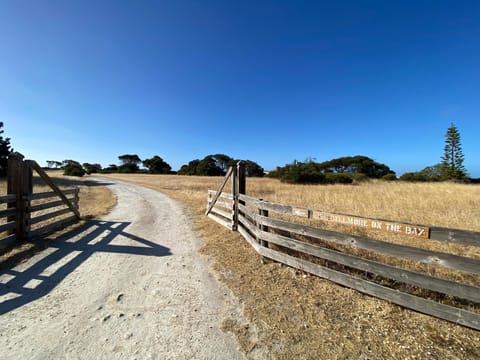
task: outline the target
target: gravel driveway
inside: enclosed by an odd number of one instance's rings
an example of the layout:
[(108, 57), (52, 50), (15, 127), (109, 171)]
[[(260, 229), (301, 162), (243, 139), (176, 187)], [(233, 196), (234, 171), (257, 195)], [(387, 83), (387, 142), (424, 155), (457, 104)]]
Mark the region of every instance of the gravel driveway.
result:
[(0, 276), (0, 358), (5, 359), (244, 359), (236, 349), (235, 341), (218, 328), (222, 320), (237, 313), (237, 308), (228, 291), (220, 287), (210, 272), (207, 260), (197, 253), (200, 243), (179, 203), (158, 192), (138, 186), (111, 181), (108, 185), (118, 198), (118, 204), (109, 215), (88, 225), (70, 236), (58, 240), (48, 249), (11, 270), (3, 271)]

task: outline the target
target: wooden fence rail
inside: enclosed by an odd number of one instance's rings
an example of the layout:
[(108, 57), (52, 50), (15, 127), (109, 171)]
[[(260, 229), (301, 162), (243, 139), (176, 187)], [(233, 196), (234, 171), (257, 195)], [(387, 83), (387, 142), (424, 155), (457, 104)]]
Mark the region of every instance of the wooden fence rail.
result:
[[(234, 230), (234, 200), (232, 194), (224, 193), (219, 193), (210, 189), (208, 192), (207, 209), (207, 216), (211, 218), (216, 221), (230, 230)], [(220, 194), (217, 197), (216, 194)]]
[[(363, 293), (380, 298), (405, 307), (468, 327), (480, 330), (480, 287), (433, 276), (429, 274), (402, 268), (349, 253), (349, 249), (361, 249), (378, 254), (460, 271), (476, 275), (480, 274), (480, 260), (473, 258), (434, 251), (372, 239), (364, 236), (349, 235), (294, 222), (296, 217), (328, 221), (334, 221), (353, 226), (373, 226), (382, 227), (385, 232), (399, 232), (406, 236), (449, 242), (470, 246), (480, 247), (480, 233), (455, 229), (448, 229), (381, 219), (366, 218), (345, 214), (341, 214), (274, 203), (254, 198), (240, 193), (235, 194), (221, 193), (209, 190), (207, 205), (210, 210), (209, 217), (231, 230), (236, 229), (260, 255), (351, 288)], [(288, 220), (272, 217), (274, 214), (289, 215)], [(416, 295), (416, 293), (433, 292), (431, 298)], [(448, 305), (436, 300), (446, 298), (450, 298)], [(341, 250), (335, 249), (335, 245), (341, 245)], [(333, 248), (324, 246), (332, 243)]]
[(9, 244), (16, 240), (16, 236), (15, 232), (17, 224), (15, 216), (17, 211), (16, 206), (15, 208), (17, 196), (11, 194), (4, 196), (0, 196), (0, 206), (9, 206), (8, 208), (0, 211), (0, 234), (7, 232), (7, 235), (2, 237), (0, 240), (0, 248)]
[[(80, 219), (79, 206), (79, 189), (60, 190), (34, 160), (24, 160), (22, 154), (14, 153), (9, 156), (9, 162), (7, 182), (7, 196), (0, 196), (0, 206), (7, 204), (5, 209), (0, 210), (0, 249), (12, 243), (37, 236), (66, 225)], [(32, 169), (36, 171), (45, 182), (53, 191), (49, 192), (33, 193)], [(68, 214), (73, 212), (73, 216), (64, 217)]]

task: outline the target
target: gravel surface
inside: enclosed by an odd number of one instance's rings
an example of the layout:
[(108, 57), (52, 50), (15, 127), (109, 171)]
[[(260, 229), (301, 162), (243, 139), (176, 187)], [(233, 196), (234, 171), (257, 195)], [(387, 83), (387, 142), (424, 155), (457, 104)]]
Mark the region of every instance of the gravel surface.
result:
[(98, 221), (92, 221), (85, 227), (71, 235), (57, 240), (49, 248), (13, 269), (4, 271), (0, 274), (0, 359), (244, 359), (243, 355), (237, 351), (235, 340), (218, 329), (223, 319), (238, 316), (238, 308), (229, 291), (221, 287), (210, 272), (207, 260), (197, 253), (201, 244), (180, 204), (158, 192), (137, 186), (118, 182), (112, 182), (108, 185), (118, 198), (118, 203), (111, 213)]

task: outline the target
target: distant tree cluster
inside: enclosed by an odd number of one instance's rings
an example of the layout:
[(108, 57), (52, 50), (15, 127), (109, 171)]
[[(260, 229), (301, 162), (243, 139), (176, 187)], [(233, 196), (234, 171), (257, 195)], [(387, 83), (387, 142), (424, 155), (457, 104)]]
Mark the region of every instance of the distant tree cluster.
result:
[(141, 160), (138, 155), (134, 154), (124, 154), (126, 155), (122, 155), (118, 156), (118, 158), (121, 162), (122, 163), (118, 168), (118, 172), (123, 173), (135, 173), (139, 171), (139, 163), (141, 163)]
[(143, 162), (144, 167), (148, 169), (149, 173), (156, 174), (167, 174), (171, 173), (172, 169), (171, 166), (160, 157), (156, 155), (152, 157), (153, 158), (143, 160), (142, 164)]
[[(111, 164), (107, 167), (103, 168), (99, 163), (86, 163), (81, 164), (77, 161), (73, 160), (66, 160), (60, 161), (48, 160), (47, 163), (48, 168), (53, 169), (64, 169), (64, 175), (75, 176), (82, 176), (86, 174), (105, 173), (129, 173), (146, 172), (154, 174), (168, 174), (172, 173), (171, 166), (160, 157), (156, 155), (149, 159), (142, 160), (135, 154), (125, 154), (118, 157), (121, 163), (118, 167), (116, 164)], [(142, 163), (146, 170), (140, 169), (139, 164)]]
[(84, 176), (86, 172), (80, 163), (76, 161), (72, 160), (64, 160), (64, 164), (63, 168), (64, 172), (64, 175), (72, 176), (76, 176), (80, 177)]
[(283, 182), (305, 184), (332, 184), (336, 183), (347, 184), (372, 178), (391, 180), (397, 179), (395, 173), (387, 166), (377, 162), (368, 157), (359, 155), (352, 157), (342, 157), (320, 163), (315, 162), (311, 160), (304, 162), (295, 161), (282, 167), (278, 167), (267, 175), (270, 177), (277, 178)]
[(102, 171), (103, 170), (101, 165), (97, 163), (92, 164), (88, 163), (83, 163), (83, 168), (87, 174), (90, 174), (101, 173)]
[(63, 162), (59, 161), (51, 160), (47, 160), (47, 167), (50, 169), (57, 169), (62, 168), (63, 164)]
[(145, 172), (140, 170), (139, 165), (140, 163), (147, 169), (148, 173), (157, 174), (168, 174), (172, 173), (171, 166), (160, 157), (156, 155), (149, 159), (141, 160), (138, 155), (134, 154), (126, 154), (118, 157), (121, 162), (121, 165), (117, 167), (114, 163), (104, 170), (107, 172), (113, 172), (128, 173)]
[[(183, 165), (178, 172), (179, 175), (213, 176), (224, 176), (230, 166), (234, 166), (239, 160), (236, 160), (224, 154), (217, 154), (213, 155), (208, 155), (201, 160), (197, 159), (191, 161), (187, 164)], [(262, 177), (265, 173), (263, 168), (255, 162), (250, 160), (244, 160), (246, 175), (252, 177)]]
[(420, 171), (416, 172), (407, 172), (400, 176), (400, 180), (404, 181), (419, 182), (433, 182), (442, 181), (442, 173), (441, 169), (442, 165), (440, 163), (435, 165), (426, 167)]

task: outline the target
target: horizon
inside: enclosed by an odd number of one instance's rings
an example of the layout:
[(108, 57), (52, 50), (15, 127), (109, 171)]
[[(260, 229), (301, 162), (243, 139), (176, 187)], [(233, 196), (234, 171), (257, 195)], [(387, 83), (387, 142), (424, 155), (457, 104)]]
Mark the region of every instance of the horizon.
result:
[(469, 1), (381, 2), (371, 1), (315, 2), (261, 1), (206, 1), (199, 4), (192, 0), (129, 2), (78, 0), (66, 2), (52, 1), (0, 1), (0, 121), (4, 123), (4, 136), (11, 138), (12, 148), (43, 166), (50, 160), (72, 159), (82, 163), (119, 164), (118, 155), (137, 154), (142, 160), (158, 155), (175, 170), (192, 160), (212, 154), (225, 154), (233, 158), (254, 161), (268, 171), (292, 162), (310, 159), (320, 162), (347, 156), (363, 155), (388, 166), (399, 176), (406, 172), (415, 172), (441, 162), (447, 129), (453, 122), (460, 132), (465, 167), (472, 178), (480, 178), (480, 120), (478, 95), (480, 91), (480, 22), (480, 3)]
[[(64, 163), (71, 160), (76, 161), (75, 159), (66, 159), (57, 162), (54, 167), (49, 167), (47, 163), (53, 160), (45, 161), (46, 165), (43, 165), (34, 159), (29, 159), (25, 157), (26, 160), (35, 160), (42, 168), (50, 170), (54, 170), (63, 171), (65, 165)], [(307, 163), (311, 161), (318, 163), (328, 162), (339, 158), (322, 161), (317, 161), (314, 159), (306, 159), (303, 161), (297, 160), (293, 160), (292, 162), (281, 165), (271, 169), (263, 169), (266, 176), (269, 172), (276, 171), (280, 167), (282, 167), (293, 164), (294, 162)], [(101, 164), (93, 162), (94, 163), (89, 163), (77, 161), (83, 168), (85, 168), (84, 164), (95, 165), (100, 165), (103, 170), (113, 165), (120, 167), (124, 163), (119, 160), (119, 162), (106, 165)], [(143, 161), (148, 159), (140, 158), (140, 162), (138, 164), (138, 173), (148, 171), (148, 167), (143, 164)], [(190, 161), (195, 160), (201, 160), (208, 156), (223, 155), (229, 155), (227, 154), (209, 154), (204, 157), (193, 159), (186, 163), (181, 166), (187, 166)], [(170, 174), (176, 174), (181, 168), (176, 169), (172, 168)], [(249, 159), (232, 159), (235, 161), (252, 161)], [(403, 174), (394, 174), (399, 178)], [(350, 157), (364, 156), (362, 155), (355, 155)], [(441, 165), (440, 163), (432, 165), (433, 166)], [(135, 154), (122, 154), (125, 155), (137, 155)], [(471, 179), (475, 179), (475, 177), (470, 176)], [(25, 156), (21, 153), (17, 152), (22, 156)], [(389, 166), (386, 164), (381, 164), (379, 165), (384, 165)], [(197, 176), (195, 175), (186, 175), (189, 176)], [(16, 152), (14, 148), (12, 152)], [(162, 158), (162, 160), (166, 160)], [(409, 172), (405, 172), (404, 174)], [(374, 159), (371, 160), (375, 161)]]

